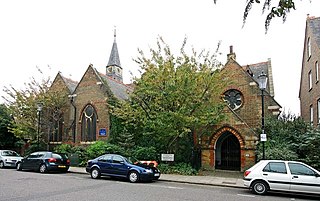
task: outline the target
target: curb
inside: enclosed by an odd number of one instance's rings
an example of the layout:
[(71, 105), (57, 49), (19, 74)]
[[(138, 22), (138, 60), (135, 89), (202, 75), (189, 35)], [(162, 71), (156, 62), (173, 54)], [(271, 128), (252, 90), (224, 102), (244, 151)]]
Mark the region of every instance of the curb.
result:
[[(244, 186), (242, 186), (244, 187), (235, 185), (227, 184), (215, 184), (202, 182), (186, 181), (182, 181), (166, 179), (161, 179), (161, 178), (160, 176), (159, 181), (163, 181), (175, 183), (192, 184), (197, 185), (214, 186), (225, 187), (229, 187), (241, 189), (247, 189)], [(86, 172), (72, 171), (69, 170), (68, 172), (70, 173), (81, 174), (90, 174)]]

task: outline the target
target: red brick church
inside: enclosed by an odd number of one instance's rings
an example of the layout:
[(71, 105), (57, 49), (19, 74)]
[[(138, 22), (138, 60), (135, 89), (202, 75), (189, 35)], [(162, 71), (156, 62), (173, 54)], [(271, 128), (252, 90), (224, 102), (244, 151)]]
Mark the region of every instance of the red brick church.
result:
[[(202, 167), (209, 169), (243, 170), (255, 163), (255, 151), (260, 135), (254, 130), (261, 127), (261, 92), (258, 85), (257, 78), (259, 74), (263, 72), (267, 74), (268, 78), (268, 83), (265, 95), (265, 110), (266, 114), (278, 115), (280, 110), (280, 106), (274, 99), (274, 90), (271, 64), (271, 60), (256, 64), (242, 66), (236, 62), (236, 56), (231, 47), (228, 60), (222, 70), (225, 75), (224, 79), (230, 80), (230, 84), (221, 95), (231, 97), (224, 100), (228, 103), (224, 111), (228, 115), (228, 120), (219, 124), (213, 129), (210, 137), (201, 139), (202, 154), (201, 152)], [(114, 35), (114, 41), (108, 63), (106, 66), (106, 72), (98, 72), (91, 63), (84, 73), (80, 81), (77, 82), (65, 77), (59, 72), (53, 82), (51, 88), (57, 88), (62, 89), (68, 96), (68, 104), (65, 108), (63, 117), (57, 127), (57, 132), (51, 135), (48, 140), (50, 145), (53, 146), (64, 143), (89, 144), (101, 139), (107, 139), (110, 135), (109, 131), (110, 125), (109, 115), (106, 100), (112, 96), (121, 100), (125, 100), (134, 89), (131, 85), (124, 84), (122, 74), (123, 68), (121, 65), (116, 40), (116, 35)]]

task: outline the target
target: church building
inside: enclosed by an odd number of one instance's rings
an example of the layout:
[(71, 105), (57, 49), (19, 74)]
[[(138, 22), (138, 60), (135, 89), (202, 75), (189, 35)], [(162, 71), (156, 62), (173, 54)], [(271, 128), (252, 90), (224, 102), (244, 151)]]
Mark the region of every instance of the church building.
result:
[[(221, 123), (213, 128), (211, 136), (199, 140), (201, 145), (201, 166), (207, 169), (244, 170), (254, 164), (256, 157), (255, 152), (256, 146), (260, 140), (260, 133), (256, 132), (257, 128), (261, 128), (261, 115), (262, 109), (261, 96), (261, 92), (259, 88), (257, 78), (263, 71), (268, 77), (268, 84), (264, 94), (266, 115), (278, 115), (281, 107), (274, 99), (274, 90), (271, 64), (271, 60), (255, 64), (243, 66), (237, 63), (236, 56), (231, 47), (228, 56), (228, 60), (222, 70), (225, 76), (223, 79), (230, 81), (223, 94), (219, 94), (227, 103), (224, 111), (229, 119)], [(68, 95), (68, 103), (65, 108), (61, 121), (57, 126), (56, 132), (49, 137), (49, 143), (51, 147), (64, 143), (85, 144), (90, 144), (101, 139), (107, 139), (110, 135), (110, 119), (106, 101), (111, 97), (122, 100), (126, 100), (134, 89), (131, 84), (123, 84), (123, 67), (121, 66), (119, 54), (116, 41), (116, 34), (114, 34), (114, 41), (105, 73), (98, 72), (91, 63), (78, 83), (58, 73), (53, 82), (51, 88), (58, 88)]]

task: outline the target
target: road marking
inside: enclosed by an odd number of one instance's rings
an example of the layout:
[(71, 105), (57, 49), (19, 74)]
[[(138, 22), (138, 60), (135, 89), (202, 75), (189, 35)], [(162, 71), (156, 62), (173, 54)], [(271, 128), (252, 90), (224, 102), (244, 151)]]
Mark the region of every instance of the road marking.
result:
[(256, 196), (252, 195), (240, 194), (236, 194), (239, 196), (248, 197), (254, 198)]

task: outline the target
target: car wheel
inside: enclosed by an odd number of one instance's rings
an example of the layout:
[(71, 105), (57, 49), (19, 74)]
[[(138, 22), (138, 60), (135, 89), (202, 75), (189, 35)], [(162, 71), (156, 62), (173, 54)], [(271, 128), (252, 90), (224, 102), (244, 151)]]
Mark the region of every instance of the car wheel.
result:
[(23, 170), (22, 169), (21, 162), (20, 162), (16, 164), (16, 169), (19, 171)]
[(100, 170), (97, 168), (93, 168), (91, 171), (90, 176), (91, 174), (91, 178), (96, 179), (100, 178), (101, 174)]
[(42, 173), (46, 173), (47, 172), (47, 168), (45, 164), (41, 164), (39, 168), (39, 172)]
[(252, 185), (252, 192), (256, 194), (263, 195), (267, 193), (269, 187), (268, 186), (266, 182), (262, 181), (255, 181)]
[(4, 168), (4, 162), (2, 161), (0, 161), (0, 168)]
[(138, 172), (134, 171), (131, 171), (129, 174), (129, 181), (132, 183), (138, 182), (139, 180), (139, 176)]

